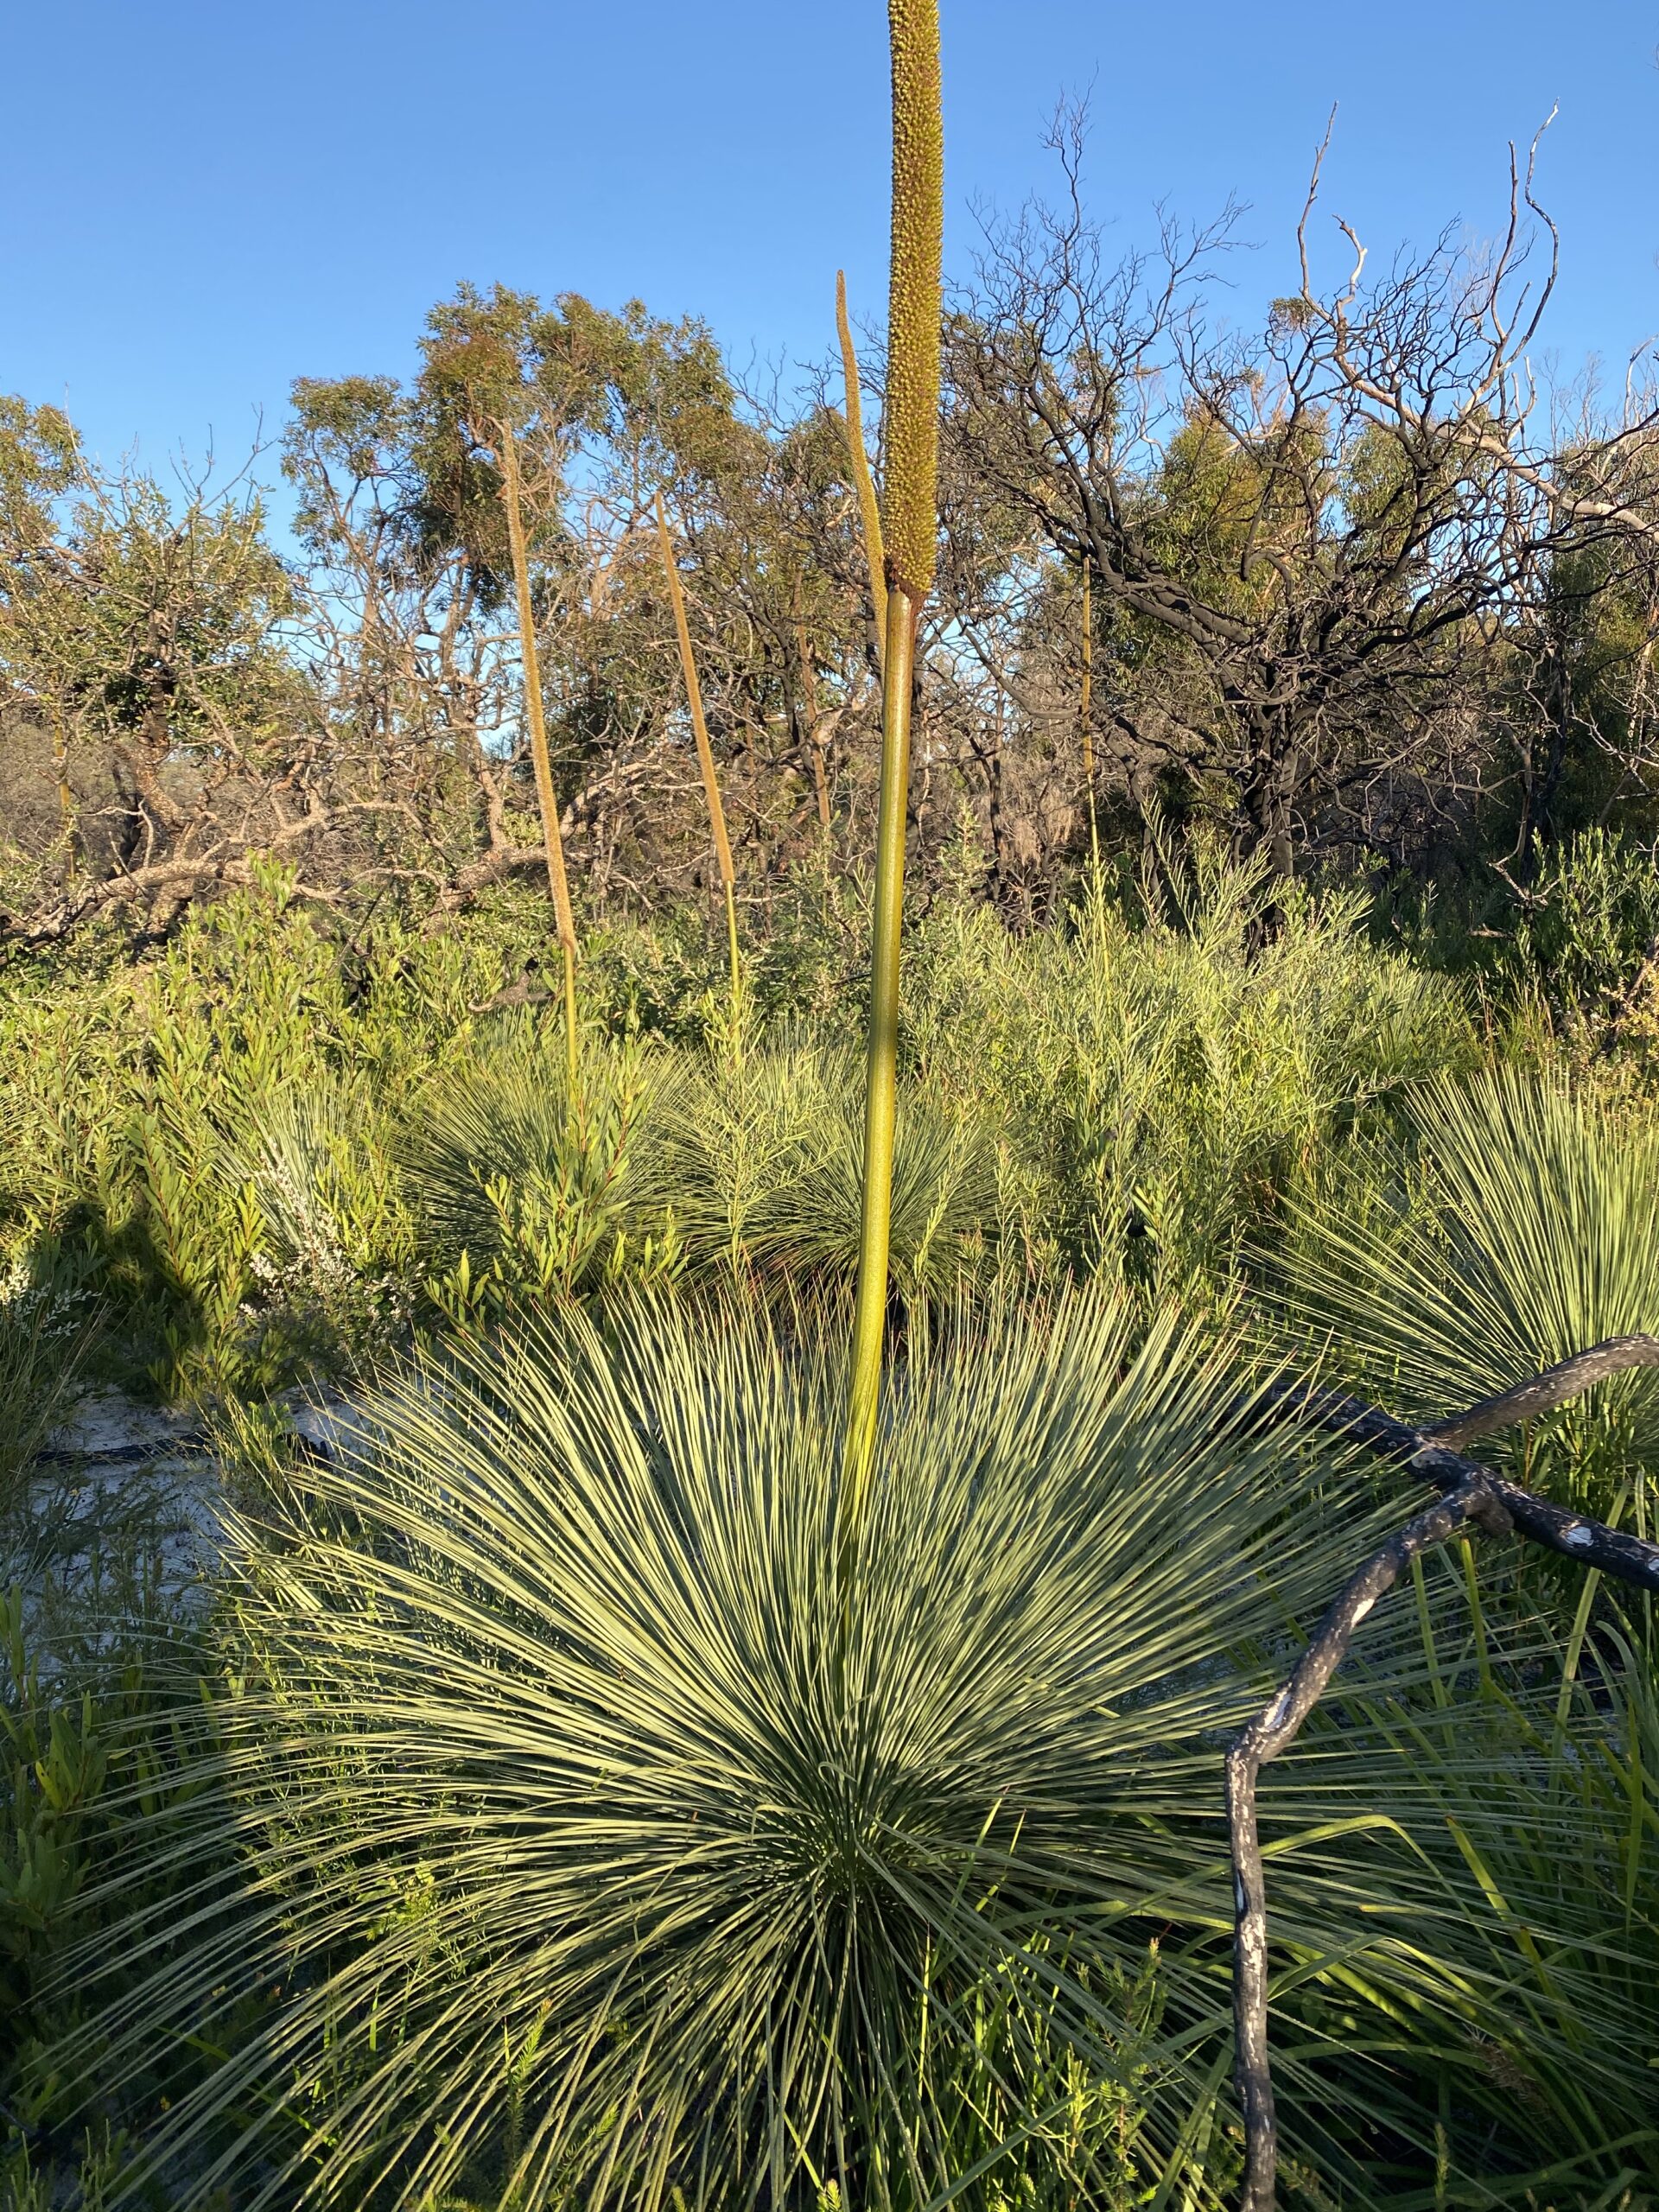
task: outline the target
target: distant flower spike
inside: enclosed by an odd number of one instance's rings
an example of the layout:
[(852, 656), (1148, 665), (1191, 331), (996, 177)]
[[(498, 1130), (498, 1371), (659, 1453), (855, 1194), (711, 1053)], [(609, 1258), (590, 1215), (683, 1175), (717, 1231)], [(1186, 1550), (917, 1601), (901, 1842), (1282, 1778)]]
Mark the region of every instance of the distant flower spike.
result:
[(675, 551), (660, 492), (655, 497), (655, 516), (659, 547), (674, 620), (689, 710), (700, 765), (726, 906), (734, 1023), (741, 1020), (741, 968), (736, 918), (734, 868), (717, 773), (702, 705), (702, 692)]

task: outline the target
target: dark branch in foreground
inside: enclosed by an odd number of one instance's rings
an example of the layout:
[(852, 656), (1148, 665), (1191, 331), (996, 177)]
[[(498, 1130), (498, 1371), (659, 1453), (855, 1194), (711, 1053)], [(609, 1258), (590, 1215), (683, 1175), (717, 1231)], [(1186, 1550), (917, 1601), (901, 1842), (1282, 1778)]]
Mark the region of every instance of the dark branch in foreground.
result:
[(1659, 1364), (1659, 1338), (1634, 1336), (1609, 1340), (1428, 1429), (1415, 1429), (1357, 1400), (1304, 1386), (1273, 1386), (1264, 1395), (1267, 1408), (1341, 1433), (1440, 1488), (1441, 1499), (1414, 1517), (1359, 1567), (1327, 1611), (1284, 1689), (1230, 1748), (1225, 1770), (1236, 1914), (1234, 1990), (1236, 2081), (1247, 2140), (1241, 2212), (1271, 2212), (1275, 2202), (1277, 2138), (1268, 2039), (1268, 1936), (1264, 1871), (1257, 1837), (1256, 1789), (1260, 1769), (1291, 1745), (1346, 1656), (1358, 1626), (1414, 1559), (1473, 1522), (1492, 1535), (1515, 1532), (1638, 1588), (1659, 1592), (1659, 1548), (1540, 1499), (1448, 1447), (1545, 1412), (1618, 1372)]
[(1618, 1372), (1643, 1367), (1659, 1367), (1659, 1336), (1631, 1335), (1612, 1338), (1560, 1362), (1528, 1381), (1422, 1433), (1438, 1443), (1455, 1448), (1497, 1430), (1549, 1412), (1573, 1396)]

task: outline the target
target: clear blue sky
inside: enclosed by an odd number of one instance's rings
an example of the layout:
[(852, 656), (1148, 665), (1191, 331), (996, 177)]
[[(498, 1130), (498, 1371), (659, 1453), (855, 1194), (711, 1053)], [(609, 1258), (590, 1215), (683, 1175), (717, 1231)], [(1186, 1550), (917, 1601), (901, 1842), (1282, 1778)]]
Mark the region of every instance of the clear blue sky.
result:
[[(106, 460), (134, 442), (154, 465), (176, 447), (245, 452), (259, 409), (274, 431), (295, 375), (408, 369), (425, 309), (462, 278), (704, 315), (736, 360), (816, 357), (830, 340), (834, 269), (844, 264), (860, 316), (881, 310), (886, 179), (886, 13), (876, 0), (58, 0), (7, 11), (6, 189), (0, 201), (0, 387), (66, 404)], [(1127, 243), (1149, 235), (1154, 202), (1204, 215), (1236, 194), (1262, 250), (1235, 266), (1241, 313), (1286, 286), (1289, 233), (1326, 111), (1340, 103), (1325, 205), (1351, 216), (1381, 251), (1456, 219), (1485, 234), (1502, 215), (1505, 147), (1560, 104), (1542, 159), (1542, 192), (1564, 229), (1565, 271), (1553, 337), (1567, 367), (1595, 349), (1612, 362), (1659, 326), (1659, 0), (1398, 0), (1391, 8), (1238, 0), (943, 0), (951, 262), (966, 261), (975, 199), (1015, 204), (1046, 176), (1040, 132), (1058, 94), (1093, 87), (1092, 203)]]

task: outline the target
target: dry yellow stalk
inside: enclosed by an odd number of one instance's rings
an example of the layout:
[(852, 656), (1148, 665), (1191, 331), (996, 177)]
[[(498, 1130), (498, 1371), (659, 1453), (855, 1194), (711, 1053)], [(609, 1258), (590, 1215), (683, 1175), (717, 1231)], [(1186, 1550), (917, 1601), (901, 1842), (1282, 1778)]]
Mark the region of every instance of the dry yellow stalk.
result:
[(1083, 765), (1089, 817), (1092, 862), (1097, 873), (1099, 863), (1099, 846), (1095, 784), (1095, 766), (1092, 725), (1092, 668), (1093, 649), (1091, 579), (1090, 570), (1085, 565), (1083, 579), (1082, 607), (1082, 636), (1083, 665), (1080, 699), (1080, 728)]
[(681, 664), (726, 904), (734, 1011), (735, 1014), (741, 1002), (741, 976), (736, 921), (734, 869), (715, 766), (709, 736), (683, 589), (660, 493), (655, 498), (655, 513), (663, 563), (676, 626)]
[(504, 422), (498, 425), (502, 467), (502, 485), (514, 580), (526, 710), (549, 879), (564, 968), (568, 1068), (573, 1100), (576, 1092), (579, 1052), (579, 1030), (575, 981), (577, 941), (566, 872), (557, 802), (552, 778), (531, 606), (517, 446), (512, 429)]

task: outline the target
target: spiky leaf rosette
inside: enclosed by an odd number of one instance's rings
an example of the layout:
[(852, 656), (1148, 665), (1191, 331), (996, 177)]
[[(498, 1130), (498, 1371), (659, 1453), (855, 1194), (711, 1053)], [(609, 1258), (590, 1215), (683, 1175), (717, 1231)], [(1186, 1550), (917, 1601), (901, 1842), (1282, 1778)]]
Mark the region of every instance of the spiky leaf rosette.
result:
[[(856, 1066), (849, 1052), (797, 1042), (751, 1050), (737, 1061), (713, 1061), (679, 1093), (673, 1113), (660, 1116), (652, 1140), (652, 1167), (664, 1211), (671, 1210), (690, 1268), (722, 1267), (779, 1281), (851, 1280), (858, 1255), (863, 1135)], [(938, 1096), (916, 1088), (907, 1096), (895, 1147), (890, 1269), (906, 1298), (944, 1293), (984, 1258), (994, 1244), (996, 1224), (996, 1168), (989, 1135), (982, 1121), (948, 1109)]]
[(582, 1067), (578, 1110), (573, 1110), (563, 1059), (535, 1038), (518, 1036), (441, 1071), (417, 1096), (397, 1143), (406, 1186), (420, 1219), (427, 1262), (442, 1270), (466, 1254), (474, 1272), (494, 1264), (545, 1276), (545, 1287), (578, 1292), (592, 1287), (624, 1241), (662, 1231), (667, 1193), (659, 1200), (649, 1162), (656, 1147), (652, 1119), (670, 1112), (676, 1085), (669, 1065), (628, 1050), (591, 1049)]
[[(664, 1304), (523, 1338), (390, 1383), (342, 1465), (315, 1469), (308, 1518), (264, 1530), (238, 1525), (225, 1694), (200, 1722), (165, 1840), (135, 1830), (129, 1864), (168, 1904), (128, 1915), (116, 1943), (123, 1994), (93, 2027), (105, 2084), (244, 2007), (233, 2054), (173, 2104), (151, 2145), (190, 2205), (229, 2185), (239, 2208), (308, 2202), (412, 2207), (515, 2175), (518, 2207), (810, 2206), (816, 2177), (838, 2177), (847, 2202), (917, 2206), (962, 2176), (963, 2069), (995, 2005), (1003, 2039), (976, 2108), (995, 2137), (1039, 2124), (1018, 2092), (1046, 2036), (1111, 2125), (1068, 2152), (1099, 2203), (1176, 2165), (1224, 2180), (1214, 2103), (1226, 2062), (1228, 1899), (1218, 1791), (1220, 1738), (1262, 1692), (1236, 1656), (1325, 1598), (1336, 1565), (1283, 1438), (1242, 1427), (1225, 1369), (1167, 1319), (1137, 1349), (1116, 1309), (1081, 1296), (1049, 1312), (963, 1319), (894, 1379), (868, 1500), (852, 1639), (842, 1648), (832, 1587), (844, 1369), (836, 1332)], [(1348, 1849), (1315, 1840), (1275, 1877), (1283, 1933), (1319, 1949), (1351, 1942)], [(1321, 1446), (1326, 1498), (1352, 1504)]]
[[(1520, 1070), (1425, 1085), (1410, 1101), (1407, 1115), (1414, 1141), (1405, 1174), (1374, 1175), (1364, 1163), (1346, 1185), (1300, 1210), (1281, 1274), (1285, 1323), (1301, 1343), (1332, 1338), (1337, 1364), (1372, 1393), (1422, 1421), (1437, 1421), (1609, 1337), (1659, 1332), (1659, 1141), (1649, 1127), (1554, 1079)], [(1484, 1440), (1475, 1450), (1579, 1508), (1605, 1516), (1624, 1492), (1624, 1512), (1651, 1528), (1659, 1471), (1659, 1373), (1628, 1373), (1522, 1430)]]
[(943, 209), (943, 142), (938, 0), (889, 0), (893, 120), (893, 187), (887, 380), (886, 404), (885, 545), (888, 582), (919, 606), (932, 586), (936, 556)]

